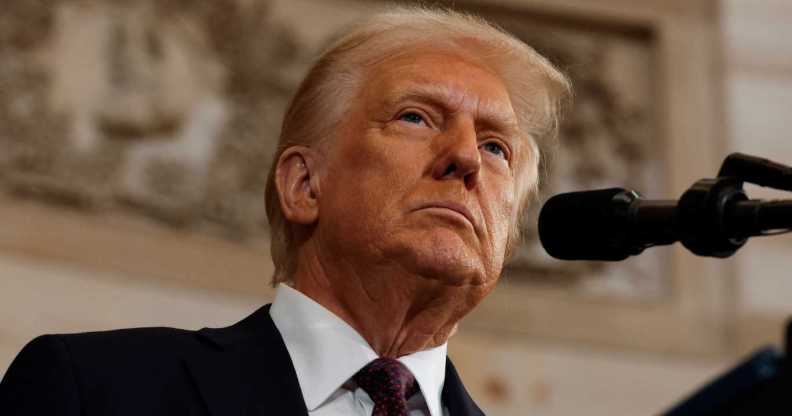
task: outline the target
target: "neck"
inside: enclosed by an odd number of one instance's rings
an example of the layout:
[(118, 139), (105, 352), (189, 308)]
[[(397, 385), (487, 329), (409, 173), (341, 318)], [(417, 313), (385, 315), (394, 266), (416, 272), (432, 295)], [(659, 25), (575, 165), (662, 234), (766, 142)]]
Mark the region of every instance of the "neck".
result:
[(410, 273), (398, 265), (388, 262), (364, 265), (325, 262), (316, 250), (310, 250), (310, 244), (303, 247), (294, 280), (296, 289), (319, 303), (355, 328), (379, 356), (395, 358), (415, 352), (435, 347), (444, 344), (455, 330), (458, 322), (483, 296), (478, 293), (471, 293), (471, 286), (455, 286), (443, 284), (444, 280)]

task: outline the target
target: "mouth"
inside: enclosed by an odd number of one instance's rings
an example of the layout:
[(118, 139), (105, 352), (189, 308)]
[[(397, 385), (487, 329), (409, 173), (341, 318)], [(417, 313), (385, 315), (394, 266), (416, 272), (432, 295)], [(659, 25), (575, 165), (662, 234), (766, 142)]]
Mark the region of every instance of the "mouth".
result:
[(418, 209), (436, 209), (440, 210), (449, 211), (454, 215), (463, 217), (475, 230), (476, 228), (476, 222), (471, 212), (468, 208), (461, 204), (454, 202), (450, 201), (441, 202), (428, 204)]

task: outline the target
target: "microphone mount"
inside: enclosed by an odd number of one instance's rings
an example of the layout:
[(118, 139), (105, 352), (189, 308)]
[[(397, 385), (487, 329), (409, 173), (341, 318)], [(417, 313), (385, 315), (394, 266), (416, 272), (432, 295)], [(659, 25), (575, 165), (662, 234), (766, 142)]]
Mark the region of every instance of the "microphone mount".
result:
[[(749, 227), (735, 227), (728, 219), (743, 211), (751, 209), (744, 201), (749, 201), (743, 187), (745, 182), (781, 190), (792, 191), (792, 168), (769, 160), (740, 153), (731, 153), (723, 162), (717, 178), (698, 180), (682, 195), (677, 206), (674, 228), (678, 231), (679, 240), (685, 247), (696, 255), (723, 258), (731, 256), (745, 244), (751, 233), (740, 229)], [(792, 219), (792, 208), (786, 214)], [(760, 205), (754, 204), (757, 210)], [(785, 232), (791, 231), (786, 227)], [(759, 214), (752, 217), (759, 218)], [(791, 208), (792, 204), (786, 204)]]
[(619, 261), (638, 254), (649, 247), (672, 244), (679, 241), (695, 255), (723, 258), (731, 256), (744, 245), (749, 237), (771, 235), (792, 231), (792, 200), (763, 201), (749, 199), (743, 187), (748, 183), (792, 192), (792, 168), (765, 159), (734, 152), (725, 159), (716, 178), (700, 179), (684, 192), (679, 200), (645, 200), (635, 191), (619, 188), (574, 192), (555, 195), (546, 202), (539, 215), (539, 237), (544, 248), (551, 256), (564, 260), (596, 260)]

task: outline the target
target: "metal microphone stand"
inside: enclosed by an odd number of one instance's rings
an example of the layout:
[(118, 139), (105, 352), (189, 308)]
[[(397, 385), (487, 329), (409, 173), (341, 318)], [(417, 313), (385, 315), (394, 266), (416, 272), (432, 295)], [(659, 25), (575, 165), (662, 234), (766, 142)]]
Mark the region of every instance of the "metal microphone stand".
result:
[[(786, 201), (750, 205), (743, 189), (744, 182), (792, 192), (792, 168), (757, 157), (736, 153), (727, 157), (716, 179), (703, 179), (695, 183), (682, 197), (679, 202), (678, 229), (692, 231), (680, 238), (685, 247), (698, 255), (716, 257), (728, 257), (744, 245), (752, 230), (778, 229), (788, 231), (792, 220), (792, 202)], [(665, 413), (664, 416), (705, 416), (792, 415), (792, 363), (788, 357), (792, 351), (792, 319), (786, 327), (785, 347), (783, 352), (771, 347), (761, 349)], [(744, 212), (743, 218), (757, 218), (760, 223), (743, 223), (738, 225), (741, 229), (731, 229), (723, 219), (735, 216), (735, 210), (757, 209), (760, 205), (765, 212)]]

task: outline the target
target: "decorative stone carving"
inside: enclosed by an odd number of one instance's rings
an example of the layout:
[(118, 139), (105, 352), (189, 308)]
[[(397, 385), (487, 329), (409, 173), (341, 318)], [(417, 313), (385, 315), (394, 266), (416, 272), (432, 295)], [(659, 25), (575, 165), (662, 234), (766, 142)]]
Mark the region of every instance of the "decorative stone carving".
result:
[[(147, 0), (8, 0), (0, 19), (0, 185), (15, 195), (39, 198), (89, 212), (119, 211), (155, 220), (162, 225), (239, 241), (266, 236), (264, 205), (265, 180), (284, 108), (307, 67), (310, 57), (327, 39), (328, 27), (341, 27), (344, 18), (322, 15), (322, 28), (312, 27), (304, 13), (273, 14), (273, 8), (319, 7), (298, 2), (173, 0), (163, 1)], [(521, 37), (567, 71), (575, 87), (574, 107), (564, 122), (556, 155), (544, 166), (549, 174), (542, 193), (611, 186), (629, 186), (652, 196), (662, 194), (664, 174), (653, 98), (657, 77), (652, 60), (655, 43), (649, 33), (535, 16), (523, 10), (517, 15), (493, 6), (477, 11)], [(539, 246), (534, 223), (528, 225), (526, 243), (509, 266), (512, 280), (555, 285), (590, 292), (642, 297), (661, 295), (665, 289), (661, 253), (648, 252), (634, 260), (616, 264), (555, 262)], [(361, 3), (339, 1), (330, 11), (359, 10)], [(310, 46), (298, 40), (315, 39)]]
[(196, 0), (162, 1), (147, 0), (125, 1), (13, 0), (4, 5), (0, 36), (0, 148), (0, 179), (5, 188), (18, 195), (32, 196), (82, 209), (119, 210), (159, 220), (165, 225), (215, 233), (234, 240), (266, 233), (263, 197), (267, 168), (279, 131), (281, 115), (306, 61), (284, 25), (269, 18), (269, 2), (208, 2)]

